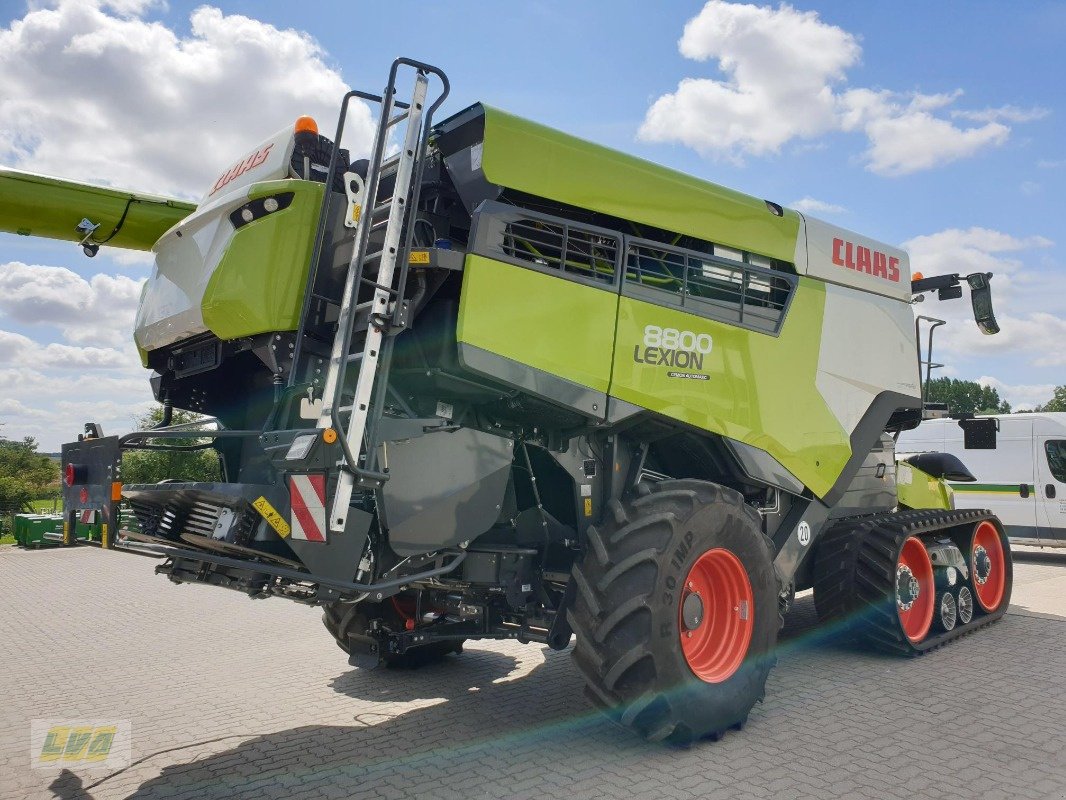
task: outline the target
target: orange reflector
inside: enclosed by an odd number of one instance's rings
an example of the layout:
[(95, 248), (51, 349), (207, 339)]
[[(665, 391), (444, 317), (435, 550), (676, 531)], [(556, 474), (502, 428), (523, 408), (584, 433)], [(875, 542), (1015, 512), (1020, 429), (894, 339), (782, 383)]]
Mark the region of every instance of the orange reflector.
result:
[(116, 503), (122, 499), (122, 482), (113, 482), (111, 485), (111, 500)]
[(912, 281), (915, 281), (922, 280), (924, 277), (923, 273), (919, 272), (916, 272), (912, 274)]
[(335, 429), (329, 428), (324, 429), (322, 434), (323, 440), (327, 444), (332, 444), (336, 442), (337, 438), (337, 433)]
[(318, 127), (316, 122), (313, 117), (305, 115), (297, 118), (294, 128), (294, 132), (298, 134), (304, 132), (308, 132), (318, 135)]

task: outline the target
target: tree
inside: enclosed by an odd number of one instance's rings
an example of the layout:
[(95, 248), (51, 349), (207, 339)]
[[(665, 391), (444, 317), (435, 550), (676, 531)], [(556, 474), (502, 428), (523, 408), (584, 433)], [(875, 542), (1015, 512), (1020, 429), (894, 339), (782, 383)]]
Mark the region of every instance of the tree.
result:
[(1011, 412), (1010, 404), (1000, 399), (996, 389), (982, 385), (974, 381), (968, 381), (944, 377), (929, 380), (925, 401), (947, 403), (949, 412), (953, 414), (979, 413), (990, 414)]
[(58, 488), (59, 470), (58, 465), (47, 456), (37, 453), (37, 443), (33, 437), (26, 437), (20, 441), (5, 439), (0, 439), (0, 505), (21, 508), (31, 500), (55, 492)]
[(1055, 388), (1053, 398), (1043, 405), (1037, 406), (1033, 411), (1050, 412), (1066, 412), (1066, 385), (1060, 385)]
[[(220, 480), (220, 469), (216, 450), (208, 448), (203, 450), (183, 451), (134, 450), (123, 452), (122, 471), (122, 482), (126, 484), (147, 484), (169, 479), (193, 482), (214, 482)], [(159, 405), (138, 420), (139, 427), (143, 429), (154, 427), (162, 421), (163, 409)], [(175, 410), (170, 425), (196, 422), (202, 416), (190, 412)], [(151, 444), (192, 445), (207, 443), (206, 439), (178, 439), (156, 440)]]

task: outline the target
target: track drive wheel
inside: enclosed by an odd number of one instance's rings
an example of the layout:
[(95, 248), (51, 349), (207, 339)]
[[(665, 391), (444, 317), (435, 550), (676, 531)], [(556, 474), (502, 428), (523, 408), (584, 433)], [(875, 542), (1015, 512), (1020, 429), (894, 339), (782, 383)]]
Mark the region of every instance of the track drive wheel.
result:
[(761, 533), (759, 517), (735, 491), (702, 481), (675, 480), (641, 485), (633, 495), (611, 503), (603, 523), (588, 530), (588, 550), (571, 574), (578, 593), (567, 617), (578, 639), (572, 655), (586, 679), (586, 695), (612, 719), (650, 740), (686, 744), (698, 738), (718, 738), (726, 729), (742, 726), (755, 702), (763, 697), (781, 619), (778, 610), (778, 586), (773, 567), (771, 542)]
[(994, 523), (985, 519), (976, 525), (971, 539), (968, 558), (974, 595), (981, 610), (987, 613), (991, 613), (997, 610), (1005, 600), (1009, 600), (1007, 589), (1010, 578), (1008, 566), (1009, 551), (1005, 536), (1001, 535)]
[(911, 654), (917, 652), (916, 645), (927, 637), (933, 622), (938, 600), (930, 556), (921, 539), (907, 534), (897, 527), (872, 525), (828, 533), (819, 545), (814, 572), (815, 605), (820, 620), (840, 624), (869, 646), (886, 652)]
[[(400, 629), (404, 626), (404, 622), (394, 604), (332, 602), (323, 605), (323, 623), (340, 648), (351, 657), (354, 645), (363, 644), (378, 648), (378, 641), (367, 634), (372, 619), (384, 619), (387, 623)], [(377, 650), (377, 666), (383, 665), (392, 668), (415, 668), (439, 661), (449, 654), (462, 652), (462, 639), (432, 642), (422, 646), (410, 648), (403, 654), (383, 653)], [(375, 666), (372, 655), (365, 659), (367, 666)]]

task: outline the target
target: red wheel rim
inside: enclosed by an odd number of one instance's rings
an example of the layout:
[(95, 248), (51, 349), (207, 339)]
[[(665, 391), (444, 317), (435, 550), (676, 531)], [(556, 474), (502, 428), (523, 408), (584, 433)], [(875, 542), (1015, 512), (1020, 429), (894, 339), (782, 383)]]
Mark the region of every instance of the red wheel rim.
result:
[(754, 608), (753, 594), (747, 572), (740, 560), (730, 550), (715, 548), (703, 553), (691, 567), (682, 590), (679, 608), (679, 626), (682, 652), (689, 667), (696, 677), (707, 683), (720, 683), (731, 677), (741, 665), (748, 651), (752, 635)]
[[(976, 527), (973, 535), (970, 560), (973, 586), (979, 603), (986, 612), (996, 611), (1002, 601), (1005, 585), (1005, 556), (999, 533), (994, 524), (987, 520), (979, 523)], [(986, 563), (982, 555), (987, 556)]]
[(923, 543), (917, 537), (910, 537), (905, 541), (897, 563), (895, 592), (898, 616), (905, 635), (913, 644), (921, 641), (927, 634), (932, 623), (935, 603), (934, 583), (932, 562)]

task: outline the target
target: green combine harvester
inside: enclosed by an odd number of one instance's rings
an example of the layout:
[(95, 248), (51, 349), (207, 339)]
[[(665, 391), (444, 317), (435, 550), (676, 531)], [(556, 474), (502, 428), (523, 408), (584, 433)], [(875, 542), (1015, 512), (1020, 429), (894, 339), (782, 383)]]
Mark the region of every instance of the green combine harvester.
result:
[[(510, 639), (572, 649), (590, 699), (610, 717), (651, 740), (685, 743), (741, 726), (764, 691), (782, 621), (798, 591), (814, 587), (817, 612), (882, 651), (919, 654), (1001, 617), (1013, 583), (1009, 547), (1000, 522), (987, 511), (954, 511), (943, 479), (965, 480), (966, 468), (953, 457), (923, 454), (898, 482), (893, 436), (923, 419), (919, 339), (911, 303), (918, 292), (956, 298), (968, 282), (981, 329), (995, 333), (987, 273), (913, 280), (905, 252), (782, 207), (597, 146), (477, 103), (438, 123), (449, 81), (431, 65), (399, 58), (382, 95), (346, 94), (333, 143), (306, 117), (223, 170), (198, 206), (6, 172), (0, 175), (1, 229), (72, 239), (91, 255), (100, 244), (152, 249), (156, 260), (137, 313), (135, 339), (163, 407), (210, 414), (208, 424), (156, 428), (107, 437), (93, 424), (63, 451), (68, 543), (78, 515), (92, 514), (109, 549), (156, 554), (167, 578), (322, 606), (325, 628), (356, 666), (417, 663), (460, 651), (466, 639)], [(123, 483), (121, 453), (144, 448), (211, 448), (220, 456), (217, 482)], [(353, 161), (340, 145), (350, 105), (361, 100), (381, 108), (370, 158)], [(129, 503), (139, 524), (117, 530), (119, 503)], [(44, 199), (20, 205), (20, 181)]]

